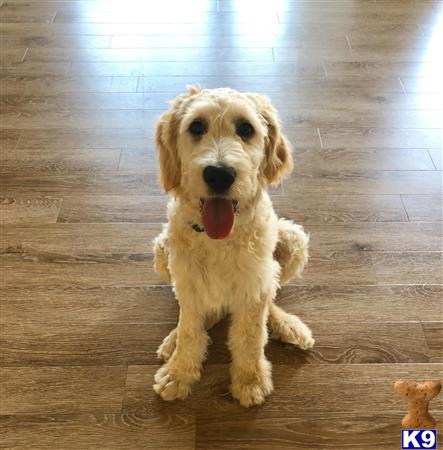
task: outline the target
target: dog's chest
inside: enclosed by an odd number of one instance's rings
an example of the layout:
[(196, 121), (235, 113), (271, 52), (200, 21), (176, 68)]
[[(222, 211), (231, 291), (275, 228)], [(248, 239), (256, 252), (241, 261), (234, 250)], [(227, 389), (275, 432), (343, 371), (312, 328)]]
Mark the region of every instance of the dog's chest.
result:
[(176, 268), (183, 269), (196, 277), (201, 276), (208, 281), (221, 282), (227, 285), (233, 280), (252, 279), (258, 280), (261, 273), (265, 272), (273, 260), (273, 251), (275, 247), (274, 236), (267, 232), (263, 233), (257, 232), (251, 233), (242, 232), (223, 240), (213, 240), (204, 234), (193, 231), (178, 243), (171, 240), (171, 247)]

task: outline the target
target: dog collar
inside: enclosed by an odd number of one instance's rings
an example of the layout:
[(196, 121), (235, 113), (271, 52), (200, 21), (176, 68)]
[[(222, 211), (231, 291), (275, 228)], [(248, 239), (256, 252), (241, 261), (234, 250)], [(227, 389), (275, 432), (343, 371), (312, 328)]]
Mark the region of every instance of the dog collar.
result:
[(197, 224), (192, 224), (192, 228), (197, 232), (200, 233), (205, 231), (204, 228), (201, 227)]

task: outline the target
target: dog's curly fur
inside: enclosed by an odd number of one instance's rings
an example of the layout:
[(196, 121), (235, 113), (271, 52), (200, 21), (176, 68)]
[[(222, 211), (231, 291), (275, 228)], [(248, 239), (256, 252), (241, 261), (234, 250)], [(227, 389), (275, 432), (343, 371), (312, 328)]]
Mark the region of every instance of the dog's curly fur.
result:
[[(266, 190), (269, 185), (276, 184), (293, 169), (292, 157), (290, 145), (282, 134), (276, 112), (267, 98), (256, 94), (244, 94), (225, 88), (209, 90), (190, 87), (188, 92), (175, 99), (168, 111), (161, 116), (156, 126), (156, 138), (160, 170), (160, 181), (165, 190), (172, 194), (168, 207), (168, 222), (161, 233), (154, 241), (155, 269), (167, 283), (172, 283), (180, 308), (179, 324), (164, 340), (157, 353), (165, 362), (156, 374), (154, 389), (164, 400), (185, 399), (193, 383), (199, 379), (208, 342), (207, 330), (229, 312), (232, 321), (229, 333), (229, 346), (232, 354), (231, 375), (231, 394), (245, 406), (260, 404), (272, 390), (271, 366), (264, 354), (264, 347), (267, 341), (267, 322), (271, 337), (309, 350), (314, 343), (310, 329), (297, 317), (287, 313), (273, 303), (279, 286), (302, 272), (308, 257), (308, 237), (300, 226), (288, 220), (277, 218)], [(212, 240), (204, 233), (196, 232), (192, 225), (201, 223), (200, 199), (210, 196), (202, 176), (203, 167), (225, 163), (235, 169), (237, 175), (227, 197), (236, 202), (235, 222), (229, 236), (222, 240)], [(240, 120), (248, 120), (255, 132), (249, 139), (243, 139), (236, 135), (235, 124)], [(189, 126), (196, 118), (205, 120), (208, 128), (205, 134), (197, 139), (188, 132)]]

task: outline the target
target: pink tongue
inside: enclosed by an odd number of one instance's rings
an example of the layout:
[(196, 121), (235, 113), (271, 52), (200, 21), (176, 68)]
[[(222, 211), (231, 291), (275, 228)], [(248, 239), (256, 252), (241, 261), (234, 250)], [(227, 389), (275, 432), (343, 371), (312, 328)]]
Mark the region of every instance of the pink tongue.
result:
[(204, 227), (207, 234), (211, 239), (223, 239), (228, 236), (232, 228), (234, 221), (234, 211), (232, 201), (221, 198), (209, 198), (204, 200), (203, 206), (202, 217)]

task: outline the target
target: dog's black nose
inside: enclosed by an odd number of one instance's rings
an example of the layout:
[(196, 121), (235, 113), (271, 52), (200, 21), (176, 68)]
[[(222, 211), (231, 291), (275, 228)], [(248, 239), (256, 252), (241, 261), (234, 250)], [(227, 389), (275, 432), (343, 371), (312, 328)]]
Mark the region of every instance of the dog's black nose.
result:
[(232, 167), (224, 166), (207, 166), (203, 171), (203, 178), (206, 183), (211, 190), (212, 191), (219, 194), (225, 192), (233, 183), (236, 177), (236, 172)]

